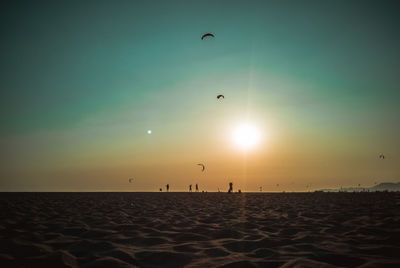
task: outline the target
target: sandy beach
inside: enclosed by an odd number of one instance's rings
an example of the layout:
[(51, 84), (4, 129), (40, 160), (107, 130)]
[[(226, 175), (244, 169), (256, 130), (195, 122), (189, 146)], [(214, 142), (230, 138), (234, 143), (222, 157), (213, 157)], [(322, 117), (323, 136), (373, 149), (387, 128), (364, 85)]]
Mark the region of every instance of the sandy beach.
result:
[(0, 193), (0, 267), (240, 267), (400, 267), (400, 193), (288, 193), (266, 194), (249, 193), (244, 194), (208, 193)]

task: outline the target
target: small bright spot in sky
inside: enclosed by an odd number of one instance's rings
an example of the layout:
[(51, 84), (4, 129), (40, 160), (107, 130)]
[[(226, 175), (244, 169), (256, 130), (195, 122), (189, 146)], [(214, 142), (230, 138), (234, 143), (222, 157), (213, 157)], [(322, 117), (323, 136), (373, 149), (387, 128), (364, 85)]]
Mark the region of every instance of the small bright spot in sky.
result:
[(148, 134), (152, 134), (152, 130), (148, 130), (147, 132)]
[(236, 144), (239, 147), (244, 150), (246, 150), (250, 149), (254, 147), (259, 143), (260, 137), (260, 133), (258, 129), (254, 126), (250, 124), (245, 123), (238, 126), (236, 128), (233, 133), (233, 140)]

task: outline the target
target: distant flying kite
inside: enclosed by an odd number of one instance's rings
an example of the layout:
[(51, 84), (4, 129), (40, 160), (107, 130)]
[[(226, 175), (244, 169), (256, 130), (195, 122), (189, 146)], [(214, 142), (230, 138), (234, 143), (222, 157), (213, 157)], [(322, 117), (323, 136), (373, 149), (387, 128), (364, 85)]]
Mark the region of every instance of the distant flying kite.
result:
[(205, 33), (207, 34), (203, 34), (201, 38), (203, 40), (207, 37), (216, 37), (211, 33)]
[(223, 98), (224, 100), (224, 95), (219, 95), (218, 94), (217, 99)]
[(202, 167), (202, 173), (205, 169), (205, 165), (200, 163), (198, 164), (196, 164)]
[(130, 184), (133, 180), (133, 178), (129, 178), (129, 182)]
[(380, 154), (379, 158), (381, 159), (385, 159), (385, 156), (382, 154)]

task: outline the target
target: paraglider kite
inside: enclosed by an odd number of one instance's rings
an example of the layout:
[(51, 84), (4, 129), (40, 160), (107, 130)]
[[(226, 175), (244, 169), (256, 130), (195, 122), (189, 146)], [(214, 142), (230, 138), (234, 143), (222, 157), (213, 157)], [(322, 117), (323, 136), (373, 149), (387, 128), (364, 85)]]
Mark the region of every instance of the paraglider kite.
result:
[(211, 33), (205, 33), (207, 34), (203, 34), (201, 38), (201, 40), (203, 40), (207, 37), (216, 37)]
[(196, 164), (202, 167), (202, 171), (203, 173), (205, 169), (205, 165), (200, 163), (198, 164)]

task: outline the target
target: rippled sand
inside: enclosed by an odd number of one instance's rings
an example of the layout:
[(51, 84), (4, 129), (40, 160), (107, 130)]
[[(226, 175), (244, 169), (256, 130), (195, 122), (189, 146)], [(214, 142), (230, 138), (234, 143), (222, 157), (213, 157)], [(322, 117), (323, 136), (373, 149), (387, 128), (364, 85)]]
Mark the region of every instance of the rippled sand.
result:
[(0, 193), (0, 267), (183, 267), (330, 267), (334, 266), (353, 267), (400, 267), (400, 193), (302, 193), (256, 194), (195, 193)]

